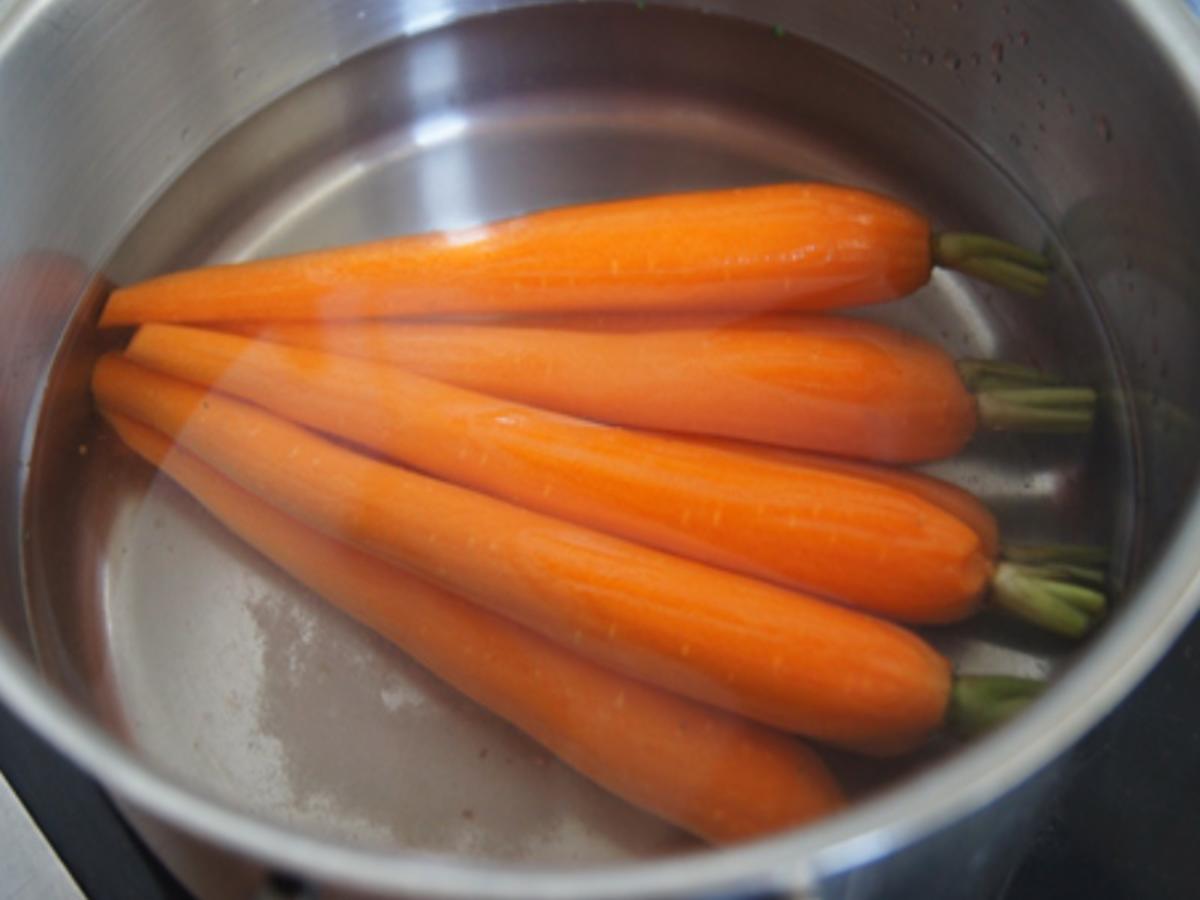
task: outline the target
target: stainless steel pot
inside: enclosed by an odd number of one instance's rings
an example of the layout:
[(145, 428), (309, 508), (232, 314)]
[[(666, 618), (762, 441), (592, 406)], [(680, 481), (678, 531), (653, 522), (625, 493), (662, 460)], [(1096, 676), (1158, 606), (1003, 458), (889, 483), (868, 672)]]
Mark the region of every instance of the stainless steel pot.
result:
[[(1200, 33), (1183, 6), (1170, 2), (939, 2), (544, 4), (519, 2), (168, 2), (49, 0), (6, 5), (0, 13), (0, 309), (0, 454), (4, 460), (0, 690), (13, 708), (132, 807), (142, 822), (165, 824), (251, 860), (373, 893), (469, 897), (755, 896), (815, 892), (830, 896), (950, 895), (1003, 869), (1020, 845), (1055, 760), (1132, 688), (1191, 617), (1199, 598), (1200, 510), (1194, 493), (1200, 372), (1191, 357), (1200, 333), (1196, 160), (1200, 158)], [(1022, 465), (1004, 469), (1013, 447), (982, 447), (949, 471), (989, 498), (1018, 534), (1113, 540), (1124, 592), (1111, 623), (1078, 655), (992, 625), (948, 632), (939, 640), (963, 664), (1056, 671), (1056, 686), (1033, 710), (985, 741), (903, 774), (837, 819), (746, 847), (586, 865), (486, 862), (403, 850), (404, 835), (382, 843), (313, 827), (321, 814), (223, 794), (197, 773), (205, 751), (234, 767), (259, 758), (230, 730), (205, 749), (186, 732), (206, 702), (180, 672), (208, 672), (210, 647), (189, 618), (229, 547), (176, 560), (167, 547), (197, 537), (195, 519), (160, 495), (133, 528), (127, 488), (146, 485), (86, 440), (88, 323), (107, 278), (122, 280), (165, 267), (423, 227), (464, 224), (547, 202), (800, 175), (856, 180), (916, 198), (939, 219), (1046, 242), (1059, 261), (1059, 288), (1041, 304), (970, 288), (949, 277), (881, 314), (938, 337), (955, 349), (1041, 360), (1104, 388), (1105, 422), (1094, 446), (1023, 445)], [(575, 812), (636, 836), (637, 851), (673, 846), (654, 826), (588, 796)], [(155, 576), (139, 568), (140, 590), (113, 591), (122, 540), (139, 540), (159, 553)], [(513, 778), (532, 795), (546, 778), (524, 761)], [(90, 478), (79, 480), (65, 460), (91, 451)], [(232, 642), (232, 657), (246, 660), (262, 649)], [(263, 677), (222, 659), (253, 688)], [(234, 633), (241, 606), (217, 622)], [(169, 521), (157, 538), (146, 522)]]

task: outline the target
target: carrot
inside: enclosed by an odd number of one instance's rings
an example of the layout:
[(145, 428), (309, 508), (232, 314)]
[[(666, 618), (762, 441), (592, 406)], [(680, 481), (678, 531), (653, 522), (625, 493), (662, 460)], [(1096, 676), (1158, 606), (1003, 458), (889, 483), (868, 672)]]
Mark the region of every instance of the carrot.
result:
[(999, 525), (990, 510), (974, 495), (953, 483), (912, 470), (868, 463), (728, 439), (705, 437), (672, 435), (677, 439), (731, 453), (744, 454), (766, 461), (805, 468), (815, 468), (842, 473), (858, 478), (873, 480), (915, 495), (940, 508), (973, 530), (980, 540), (982, 551), (987, 558), (994, 559), (1000, 551)]
[(905, 463), (951, 456), (960, 451), (980, 426), (1085, 430), (1090, 425), (1095, 392), (1018, 382), (1016, 391), (994, 379), (973, 396), (950, 356), (929, 342), (877, 324), (845, 318), (778, 314), (737, 321), (707, 317), (646, 317), (585, 320), (569, 325), (558, 319), (499, 324), (273, 323), (236, 326), (236, 331), (270, 340), (394, 363), (424, 375), (478, 391), (600, 421), (666, 431), (717, 436), (878, 461)]
[(1066, 637), (1082, 637), (1106, 615), (1107, 552), (1102, 548), (1066, 544), (1001, 546), (998, 523), (987, 507), (971, 494), (951, 483), (917, 472), (719, 438), (675, 436), (690, 443), (786, 465), (821, 468), (875, 481), (909, 492), (943, 509), (977, 533), (984, 555), (995, 563), (986, 595), (982, 598), (997, 610)]
[(795, 826), (838, 810), (844, 803), (839, 787), (818, 756), (795, 739), (617, 674), (586, 661), (521, 627), (422, 581), (370, 555), (306, 527), (259, 500), (157, 433), (115, 414), (109, 419), (124, 442), (175, 480), (236, 535), (346, 613), (386, 637), (454, 687), (528, 734), (572, 767), (619, 796), (715, 843), (743, 840)]
[(787, 183), (769, 186), (668, 195), (549, 210), (466, 231), (401, 237), (275, 259), (188, 271), (160, 277), (114, 292), (100, 322), (111, 327), (153, 321), (287, 320), (582, 310), (825, 309), (878, 302), (906, 295), (927, 282), (935, 262), (1034, 294), (1046, 286), (1045, 259), (1005, 243), (973, 235), (932, 235), (928, 220), (902, 204), (864, 191), (828, 185)]
[(949, 663), (920, 638), (899, 626), (801, 594), (670, 555), (530, 511), (353, 452), (261, 410), (153, 372), (117, 356), (103, 356), (93, 372), (93, 392), (102, 411), (125, 416), (160, 431), (246, 489), (319, 530), (403, 565), (408, 570), (519, 622), (601, 664), (656, 685), (780, 728), (869, 752), (897, 752), (922, 742), (947, 716), (952, 687)]
[(156, 371), (240, 397), (283, 416), (443, 478), (563, 518), (672, 552), (827, 596), (904, 621), (934, 623), (959, 620), (975, 611), (991, 575), (991, 560), (976, 533), (952, 514), (907, 488), (918, 476), (895, 477), (899, 487), (861, 474), (869, 468), (775, 462), (665, 437), (594, 424), (441, 384), (395, 367), (187, 327), (151, 323), (140, 329), (126, 351), (127, 358)]

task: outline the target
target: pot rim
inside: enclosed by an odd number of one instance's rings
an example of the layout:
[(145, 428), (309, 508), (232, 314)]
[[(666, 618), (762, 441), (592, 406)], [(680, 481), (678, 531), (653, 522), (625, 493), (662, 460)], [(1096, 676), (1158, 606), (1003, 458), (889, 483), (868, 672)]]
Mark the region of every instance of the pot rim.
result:
[[(230, 850), (318, 880), (366, 890), (411, 892), (425, 896), (562, 900), (573, 898), (665, 897), (703, 892), (807, 888), (824, 876), (844, 871), (907, 845), (993, 801), (1035, 775), (1120, 702), (1164, 654), (1200, 606), (1200, 568), (1192, 557), (1200, 542), (1200, 505), (1194, 492), (1177, 530), (1150, 576), (1128, 597), (1125, 610), (1032, 709), (1014, 722), (931, 769), (827, 819), (796, 831), (740, 846), (658, 860), (583, 869), (542, 869), (427, 854), (374, 851), (308, 834), (243, 813), (180, 784), (150, 766), (76, 710), (39, 676), (10, 638), (0, 633), (0, 695), (27, 723), (81, 767), (132, 804), (170, 824)], [(1126, 0), (1149, 45), (1158, 50), (1195, 112), (1200, 117), (1200, 28), (1185, 5), (1167, 0)], [(766, 20), (761, 14), (746, 8), (741, 17)], [(435, 28), (450, 21), (439, 17), (428, 24)]]

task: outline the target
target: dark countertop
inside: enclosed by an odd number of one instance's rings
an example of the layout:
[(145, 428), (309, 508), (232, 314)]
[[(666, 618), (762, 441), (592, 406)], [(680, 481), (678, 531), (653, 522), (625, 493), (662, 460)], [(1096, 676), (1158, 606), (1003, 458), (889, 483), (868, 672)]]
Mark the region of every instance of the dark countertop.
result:
[(1200, 679), (1200, 621), (1198, 617), (1145, 682), (1076, 749), (1030, 855), (1014, 875), (1003, 900), (1082, 898), (1093, 900), (1182, 900), (1200, 897)]

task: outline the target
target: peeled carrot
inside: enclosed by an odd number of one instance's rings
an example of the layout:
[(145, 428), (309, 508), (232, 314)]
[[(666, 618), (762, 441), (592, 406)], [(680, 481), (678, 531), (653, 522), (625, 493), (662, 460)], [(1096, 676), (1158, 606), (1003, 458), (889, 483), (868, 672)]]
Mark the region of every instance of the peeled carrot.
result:
[(251, 492), (314, 527), (403, 565), (414, 573), (519, 622), (597, 662), (656, 685), (778, 727), (869, 752), (896, 752), (919, 743), (942, 723), (950, 707), (952, 681), (949, 663), (917, 636), (898, 626), (797, 593), (667, 554), (533, 512), (369, 458), (245, 404), (153, 372), (111, 354), (99, 360), (93, 375), (93, 392), (103, 412), (123, 415), (161, 432)]
[(435, 475), (553, 515), (672, 552), (830, 597), (904, 621), (938, 623), (962, 619), (976, 610), (991, 576), (992, 558), (973, 529), (908, 487), (919, 477), (895, 475), (890, 483), (862, 475), (869, 468), (774, 461), (566, 417), (442, 384), (391, 366), (183, 326), (152, 324), (140, 328), (125, 353), (129, 359), (160, 372), (240, 397), (281, 415)]
[(950, 482), (912, 470), (868, 463), (728, 439), (691, 436), (674, 436), (690, 443), (790, 466), (824, 469), (878, 482), (915, 495), (949, 513), (975, 532), (979, 539), (983, 553), (990, 559), (996, 557), (1000, 549), (999, 527), (995, 517), (987, 507), (971, 493)]
[(902, 463), (948, 457), (960, 451), (981, 424), (997, 427), (1087, 429), (1096, 397), (1090, 390), (1020, 385), (1020, 392), (990, 383), (978, 396), (969, 391), (952, 358), (933, 344), (889, 327), (847, 318), (778, 314), (739, 321), (706, 317), (614, 317), (567, 323), (562, 318), (501, 323), (268, 323), (237, 326), (236, 331), (275, 341), (389, 362), (469, 389), (599, 421), (666, 431), (727, 437), (843, 456)]
[(549, 210), (466, 231), (410, 236), (286, 257), (170, 274), (115, 291), (100, 321), (110, 326), (156, 321), (293, 320), (581, 310), (705, 310), (825, 309), (878, 302), (904, 296), (926, 283), (936, 262), (1026, 292), (1040, 292), (1046, 282), (1044, 258), (1005, 243), (973, 235), (932, 235), (928, 220), (902, 204), (868, 192), (829, 185), (788, 183), (769, 186), (659, 196)]
[(742, 840), (792, 827), (838, 810), (844, 802), (838, 786), (818, 756), (793, 738), (609, 671), (580, 658), (524, 628), (424, 582), (372, 556), (304, 526), (251, 495), (156, 432), (115, 414), (109, 419), (124, 442), (179, 483), (231, 531), (349, 615), (383, 635), (462, 692), (527, 733), (569, 765), (617, 795), (705, 839), (721, 843)]
[(880, 482), (911, 493), (948, 512), (977, 534), (986, 558), (996, 560), (985, 599), (990, 606), (1044, 629), (1068, 637), (1081, 637), (1106, 615), (1107, 553), (1101, 548), (1070, 545), (1018, 546), (1001, 547), (998, 523), (990, 511), (972, 494), (948, 482), (913, 471), (805, 453), (769, 446), (713, 437), (676, 437), (682, 441), (786, 465), (825, 469)]

